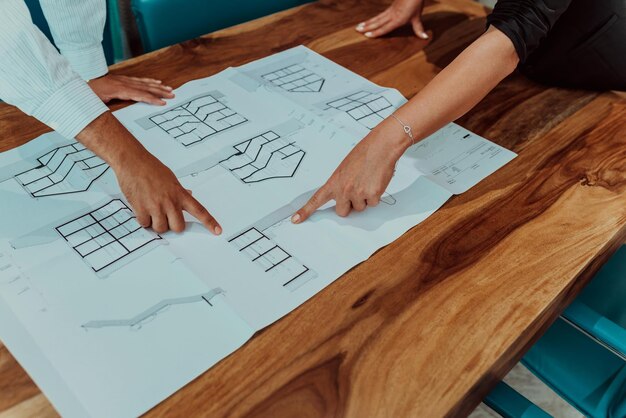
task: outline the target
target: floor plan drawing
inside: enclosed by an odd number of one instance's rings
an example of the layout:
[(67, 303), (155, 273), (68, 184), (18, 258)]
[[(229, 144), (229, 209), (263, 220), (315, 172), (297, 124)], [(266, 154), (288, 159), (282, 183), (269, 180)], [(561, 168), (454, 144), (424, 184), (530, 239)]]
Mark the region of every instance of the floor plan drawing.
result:
[(203, 294), (186, 297), (172, 298), (163, 300), (151, 307), (129, 319), (111, 320), (99, 320), (89, 321), (81, 326), (86, 329), (96, 329), (110, 327), (127, 327), (133, 330), (140, 330), (144, 325), (152, 320), (172, 306), (196, 303), (204, 303), (212, 307), (211, 299), (217, 295), (224, 292), (218, 288)]
[(240, 252), (246, 255), (251, 261), (265, 272), (272, 275), (275, 279), (280, 281), (281, 285), (286, 288), (293, 290), (298, 287), (305, 281), (316, 274), (266, 235), (255, 227), (251, 227), (243, 232), (229, 239), (229, 242)]
[(238, 178), (245, 183), (254, 183), (272, 179), (293, 177), (305, 156), (305, 152), (292, 141), (281, 137), (271, 130), (233, 146), (237, 152), (226, 159), (221, 161), (220, 164)]
[(136, 122), (146, 130), (157, 126), (177, 141), (186, 147), (201, 142), (214, 135), (242, 124), (249, 120), (237, 113), (223, 102), (223, 95), (219, 92), (215, 91), (210, 93), (198, 96), (174, 108), (148, 116)]
[(158, 234), (141, 227), (129, 207), (119, 199), (114, 199), (105, 205), (86, 214), (61, 225), (55, 228), (58, 232), (94, 272), (99, 272), (131, 254), (136, 251), (161, 238)]
[(269, 82), (289, 92), (315, 93), (321, 91), (324, 85), (325, 79), (313, 72), (298, 64), (295, 64), (261, 75), (264, 80)]
[(40, 197), (60, 195), (82, 192), (88, 190), (92, 184), (106, 172), (109, 167), (105, 162), (79, 143), (75, 143), (56, 148), (37, 159), (39, 165), (33, 168), (18, 174), (13, 178), (33, 197)]
[(360, 91), (332, 101), (327, 103), (328, 107), (336, 109), (345, 112), (355, 120), (371, 130), (383, 120), (392, 114), (395, 109), (388, 99), (381, 95), (365, 91)]

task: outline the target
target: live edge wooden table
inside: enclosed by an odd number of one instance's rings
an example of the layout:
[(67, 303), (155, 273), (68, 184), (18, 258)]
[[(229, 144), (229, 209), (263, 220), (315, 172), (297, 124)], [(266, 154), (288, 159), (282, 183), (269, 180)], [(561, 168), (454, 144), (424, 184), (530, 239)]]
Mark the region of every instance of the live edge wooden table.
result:
[[(255, 335), (247, 344), (148, 413), (151, 417), (434, 417), (467, 415), (547, 328), (624, 240), (626, 220), (626, 98), (617, 92), (599, 93), (544, 87), (514, 73), (458, 123), (518, 153), (519, 157), (466, 193), (451, 199), (434, 215), (348, 273), (280, 321)], [(484, 30), (487, 10), (468, 0), (444, 0), (426, 5), (424, 23), (433, 35), (431, 42), (417, 39), (407, 29), (378, 40), (368, 40), (354, 31), (354, 25), (384, 9), (385, 2), (357, 0), (329, 0), (300, 7), (133, 59), (112, 67), (113, 73), (160, 78), (173, 87), (302, 43), (378, 84), (397, 88), (410, 98)], [(0, 416), (55, 416), (55, 411), (11, 355), (0, 345)], [(7, 150), (45, 132), (45, 127), (4, 104), (0, 108), (0, 150)]]

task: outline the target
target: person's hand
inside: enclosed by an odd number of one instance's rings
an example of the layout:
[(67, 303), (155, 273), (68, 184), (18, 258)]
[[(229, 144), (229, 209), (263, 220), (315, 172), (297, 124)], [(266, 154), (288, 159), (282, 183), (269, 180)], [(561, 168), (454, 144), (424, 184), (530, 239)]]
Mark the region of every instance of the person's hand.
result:
[(384, 35), (404, 25), (410, 23), (416, 36), (422, 39), (428, 39), (429, 37), (425, 31), (421, 20), (421, 16), (423, 7), (423, 0), (395, 0), (386, 10), (374, 17), (356, 26), (356, 31), (363, 33), (366, 37), (375, 38)]
[(146, 228), (150, 227), (158, 233), (163, 233), (169, 230), (176, 232), (181, 232), (185, 229), (184, 210), (196, 218), (215, 235), (220, 235), (222, 231), (221, 227), (205, 208), (192, 196), (191, 192), (182, 186), (171, 170), (150, 154), (146, 152), (139, 159), (131, 164), (127, 164), (121, 169), (117, 169), (116, 173), (120, 187), (131, 206), (138, 222), (141, 226)]
[(367, 208), (377, 206), (394, 174), (395, 166), (399, 158), (410, 145), (410, 141), (402, 129), (388, 120), (377, 127), (356, 146), (342, 162), (325, 184), (319, 189), (304, 206), (293, 215), (291, 219), (293, 223), (301, 223), (311, 216), (316, 210), (331, 200), (335, 200), (336, 204), (335, 212), (340, 216), (345, 217), (353, 210), (360, 212)]
[(91, 80), (88, 83), (91, 88), (105, 104), (114, 99), (134, 101), (157, 105), (166, 105), (164, 98), (169, 99), (175, 97), (171, 87), (163, 85), (161, 81), (149, 78), (141, 78), (107, 74), (99, 78)]

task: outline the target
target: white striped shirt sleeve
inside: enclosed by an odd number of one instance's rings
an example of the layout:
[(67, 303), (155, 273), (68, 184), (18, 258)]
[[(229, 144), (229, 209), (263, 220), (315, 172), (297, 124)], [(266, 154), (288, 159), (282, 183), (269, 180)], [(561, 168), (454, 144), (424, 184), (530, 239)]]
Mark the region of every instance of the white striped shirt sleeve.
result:
[(90, 80), (101, 76), (107, 73), (108, 69), (102, 45), (103, 34), (106, 18), (106, 0), (39, 0), (55, 42), (62, 55), (67, 58), (73, 70), (79, 74), (84, 80)]
[(29, 12), (23, 0), (0, 0), (2, 7), (0, 17), (0, 99), (19, 108), (25, 113), (33, 116), (68, 138), (73, 138), (96, 118), (108, 109), (80, 76), (71, 69), (67, 59), (60, 55), (56, 49), (32, 22)]

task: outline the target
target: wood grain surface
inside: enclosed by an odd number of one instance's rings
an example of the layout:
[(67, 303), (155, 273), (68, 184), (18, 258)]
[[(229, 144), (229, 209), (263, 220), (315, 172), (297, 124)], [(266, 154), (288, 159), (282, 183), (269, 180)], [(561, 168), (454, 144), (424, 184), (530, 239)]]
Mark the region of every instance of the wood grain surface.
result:
[[(357, 267), (283, 319), (254, 336), (250, 342), (147, 414), (153, 417), (434, 417), (467, 415), (551, 323), (620, 244), (624, 242), (626, 218), (626, 99), (622, 93), (600, 93), (552, 88), (536, 84), (516, 73), (509, 77), (459, 123), (465, 127), (519, 153), (518, 158), (468, 192), (449, 201), (437, 213)], [(114, 73), (161, 78), (174, 86), (302, 43), (377, 83), (399, 89), (406, 97), (411, 97), (484, 30), (487, 10), (468, 0), (445, 0), (427, 3), (423, 22), (433, 36), (429, 42), (414, 38), (408, 28), (376, 40), (366, 40), (352, 29), (358, 22), (384, 9), (386, 3), (369, 0), (328, 0), (297, 8), (152, 53), (112, 67)], [(4, 347), (0, 346), (0, 418), (55, 416), (55, 411)], [(0, 150), (10, 149), (46, 131), (45, 127), (4, 104), (0, 108)], [(116, 103), (114, 109), (128, 104)]]

